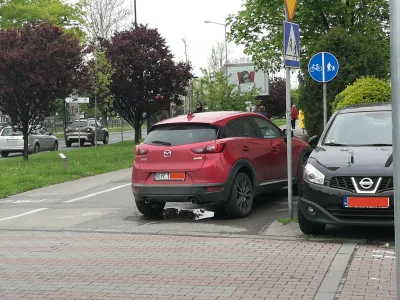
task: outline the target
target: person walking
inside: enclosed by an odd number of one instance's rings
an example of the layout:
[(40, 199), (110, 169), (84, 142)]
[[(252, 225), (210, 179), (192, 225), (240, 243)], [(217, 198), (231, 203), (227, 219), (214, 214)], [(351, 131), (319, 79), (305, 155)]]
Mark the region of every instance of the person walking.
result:
[(298, 112), (294, 104), (291, 109), (290, 115), (291, 117), (291, 122), (292, 128), (294, 131), (295, 127), (296, 121), (298, 118)]
[(258, 112), (260, 114), (264, 116), (268, 116), (267, 115), (265, 111), (265, 107), (264, 106), (260, 106)]
[(304, 119), (305, 121), (305, 116), (303, 110), (300, 109), (299, 112), (299, 126), (302, 130), (303, 135), (304, 137), (305, 126)]
[(199, 113), (203, 112), (203, 108), (202, 103), (198, 102), (196, 104), (196, 108), (195, 113)]

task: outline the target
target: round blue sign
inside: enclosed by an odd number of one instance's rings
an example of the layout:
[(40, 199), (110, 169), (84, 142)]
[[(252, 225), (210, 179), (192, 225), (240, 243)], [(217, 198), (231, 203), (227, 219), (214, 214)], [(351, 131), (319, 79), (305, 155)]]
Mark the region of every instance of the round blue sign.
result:
[(330, 53), (326, 52), (321, 52), (314, 55), (310, 60), (308, 66), (308, 70), (310, 75), (315, 81), (325, 83), (323, 82), (328, 82), (335, 78), (338, 72), (339, 64), (335, 56)]

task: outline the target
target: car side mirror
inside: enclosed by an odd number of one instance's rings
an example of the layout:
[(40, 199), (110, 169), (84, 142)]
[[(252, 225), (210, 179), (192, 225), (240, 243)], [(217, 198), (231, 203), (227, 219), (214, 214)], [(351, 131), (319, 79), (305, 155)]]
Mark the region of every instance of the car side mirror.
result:
[(314, 136), (313, 136), (308, 140), (308, 144), (312, 147), (315, 148), (318, 144), (320, 137), (321, 136), (316, 135)]

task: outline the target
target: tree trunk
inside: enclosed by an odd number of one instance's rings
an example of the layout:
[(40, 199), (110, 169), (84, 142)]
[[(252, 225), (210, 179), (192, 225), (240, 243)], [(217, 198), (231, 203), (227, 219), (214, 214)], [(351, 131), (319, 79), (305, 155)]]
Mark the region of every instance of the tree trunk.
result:
[(24, 152), (23, 156), (25, 161), (29, 160), (28, 159), (28, 154), (29, 156), (28, 149), (28, 144), (29, 140), (28, 139), (28, 135), (27, 133), (23, 133), (24, 147)]
[(141, 128), (140, 124), (136, 123), (135, 124), (134, 128), (135, 130), (135, 144), (139, 144), (140, 142), (140, 134)]

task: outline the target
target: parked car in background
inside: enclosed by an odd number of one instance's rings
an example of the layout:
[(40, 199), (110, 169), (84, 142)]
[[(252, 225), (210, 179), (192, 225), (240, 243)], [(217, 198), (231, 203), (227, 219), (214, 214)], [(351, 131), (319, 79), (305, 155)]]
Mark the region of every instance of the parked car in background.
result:
[[(38, 126), (33, 130), (32, 130), (28, 137), (28, 151), (30, 154), (39, 152), (44, 151), (58, 151), (58, 140), (50, 131), (49, 133), (45, 127)], [(0, 136), (0, 155), (7, 158), (10, 153), (23, 153), (24, 149), (24, 142), (22, 133), (20, 131), (16, 130), (10, 126), (7, 126), (1, 131)]]
[(304, 170), (304, 180), (300, 181), (298, 217), (299, 225), (302, 231), (307, 234), (318, 234), (324, 231), (326, 224), (380, 226), (394, 226), (393, 168), (392, 137), (392, 119), (391, 104), (370, 104), (349, 106), (341, 109), (332, 116), (321, 136), (312, 137), (308, 143), (316, 145), (315, 149), (312, 153)]
[[(257, 113), (231, 112), (207, 112), (185, 115), (167, 119), (153, 125), (150, 132), (144, 141), (136, 147), (132, 175), (132, 189), (138, 210), (144, 215), (153, 216), (161, 213), (167, 202), (189, 202), (196, 204), (215, 202), (223, 204), (228, 215), (235, 217), (245, 217), (250, 214), (255, 196), (266, 191), (287, 187), (286, 133), (280, 129), (265, 117)], [(294, 177), (292, 181), (296, 184), (302, 171), (303, 164), (311, 150), (308, 144), (293, 136), (292, 140), (293, 162), (292, 166)]]
[[(72, 143), (78, 143), (82, 146), (87, 142), (93, 145), (95, 144), (96, 119), (88, 119), (86, 120), (82, 119), (80, 120), (76, 120), (69, 125), (66, 129), (65, 136), (66, 146), (71, 148)], [(109, 133), (107, 128), (103, 127), (100, 122), (97, 121), (97, 141), (102, 141), (104, 145), (109, 143)]]
[(0, 122), (0, 131), (1, 133), (2, 129), (8, 125), (7, 123)]

